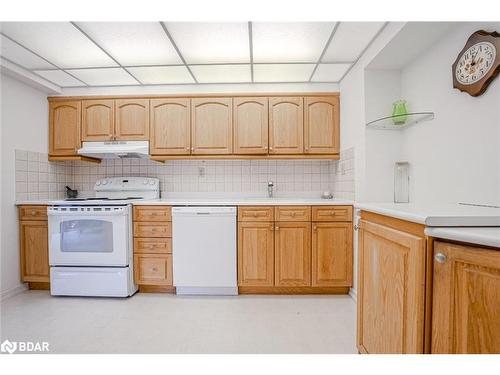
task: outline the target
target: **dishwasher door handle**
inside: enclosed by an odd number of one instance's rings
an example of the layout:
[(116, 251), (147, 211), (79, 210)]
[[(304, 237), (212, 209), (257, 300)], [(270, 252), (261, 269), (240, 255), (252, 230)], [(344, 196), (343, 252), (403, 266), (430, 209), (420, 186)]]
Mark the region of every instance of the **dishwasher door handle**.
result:
[(196, 215), (209, 215), (212, 213), (208, 212), (196, 212)]

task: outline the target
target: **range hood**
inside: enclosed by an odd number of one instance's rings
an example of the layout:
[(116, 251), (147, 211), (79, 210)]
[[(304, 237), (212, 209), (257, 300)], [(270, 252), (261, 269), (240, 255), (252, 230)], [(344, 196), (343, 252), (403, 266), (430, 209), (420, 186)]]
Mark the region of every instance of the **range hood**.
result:
[(102, 142), (82, 142), (82, 148), (77, 151), (78, 154), (84, 156), (101, 159), (135, 158), (142, 158), (144, 159), (149, 158), (149, 141), (106, 141)]

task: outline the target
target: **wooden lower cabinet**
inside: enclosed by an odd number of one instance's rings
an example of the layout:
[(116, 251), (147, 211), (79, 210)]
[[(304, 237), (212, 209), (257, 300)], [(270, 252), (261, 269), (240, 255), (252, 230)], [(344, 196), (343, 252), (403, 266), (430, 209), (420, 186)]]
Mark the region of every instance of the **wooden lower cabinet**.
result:
[(311, 224), (307, 222), (276, 222), (275, 229), (275, 286), (311, 286)]
[(238, 225), (238, 278), (240, 286), (270, 286), (274, 285), (274, 224), (271, 222), (240, 222)]
[(357, 343), (359, 351), (363, 353), (424, 353), (425, 266), (426, 252), (426, 242), (423, 232), (423, 226), (394, 219), (388, 220), (379, 215), (372, 215), (367, 219), (363, 212), (360, 224), (358, 255), (358, 280)]
[(43, 205), (24, 205), (18, 207), (19, 217), (20, 260), (21, 276), (21, 281), (29, 283), (30, 289), (48, 289), (50, 280), (50, 271), (48, 255), (48, 232), (47, 207)]
[[(240, 293), (257, 294), (330, 294), (347, 293), (352, 285), (352, 218), (346, 218), (347, 222), (311, 222), (311, 206), (243, 206), (238, 208), (238, 284)], [(335, 208), (328, 206), (322, 206), (324, 210)], [(335, 206), (344, 211), (345, 207)]]
[(140, 292), (174, 292), (173, 281), (172, 248), (172, 239), (171, 206), (134, 206), (133, 210), (134, 230), (134, 276), (136, 284), (138, 284)]
[(134, 254), (134, 270), (136, 283), (140, 285), (167, 286), (171, 286), (173, 282), (172, 273), (172, 255), (146, 254)]
[(352, 223), (342, 223), (314, 222), (312, 230), (312, 286), (352, 286), (353, 249), (352, 240), (353, 235), (352, 228)]
[(436, 241), (434, 245), (433, 280), (432, 324), (432, 353), (445, 354), (473, 354), (500, 353), (500, 250), (496, 250)]

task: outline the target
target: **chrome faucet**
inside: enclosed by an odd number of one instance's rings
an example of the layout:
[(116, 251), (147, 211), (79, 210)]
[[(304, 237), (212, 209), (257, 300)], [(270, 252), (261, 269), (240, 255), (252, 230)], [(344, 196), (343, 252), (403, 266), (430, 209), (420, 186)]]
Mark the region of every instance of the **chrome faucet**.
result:
[(274, 185), (273, 181), (268, 181), (268, 197), (271, 198), (273, 197), (273, 189)]

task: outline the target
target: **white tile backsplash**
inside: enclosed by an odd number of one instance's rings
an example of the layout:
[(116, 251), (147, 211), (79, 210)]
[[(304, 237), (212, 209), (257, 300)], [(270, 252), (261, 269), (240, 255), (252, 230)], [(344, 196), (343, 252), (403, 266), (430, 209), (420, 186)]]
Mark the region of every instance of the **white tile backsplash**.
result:
[(331, 191), (337, 199), (354, 199), (354, 148), (341, 151), (341, 159), (337, 161), (321, 160), (178, 160), (161, 163), (149, 160), (137, 159), (104, 159), (100, 165), (82, 162), (48, 162), (48, 154), (20, 150), (16, 150), (16, 200), (33, 199), (58, 199), (64, 197), (66, 184), (83, 194), (92, 194), (95, 181), (100, 178), (126, 175), (156, 177), (160, 178), (160, 188), (163, 194), (170, 192), (192, 192), (267, 193), (267, 181), (274, 181), (276, 194), (318, 195), (325, 191)]

